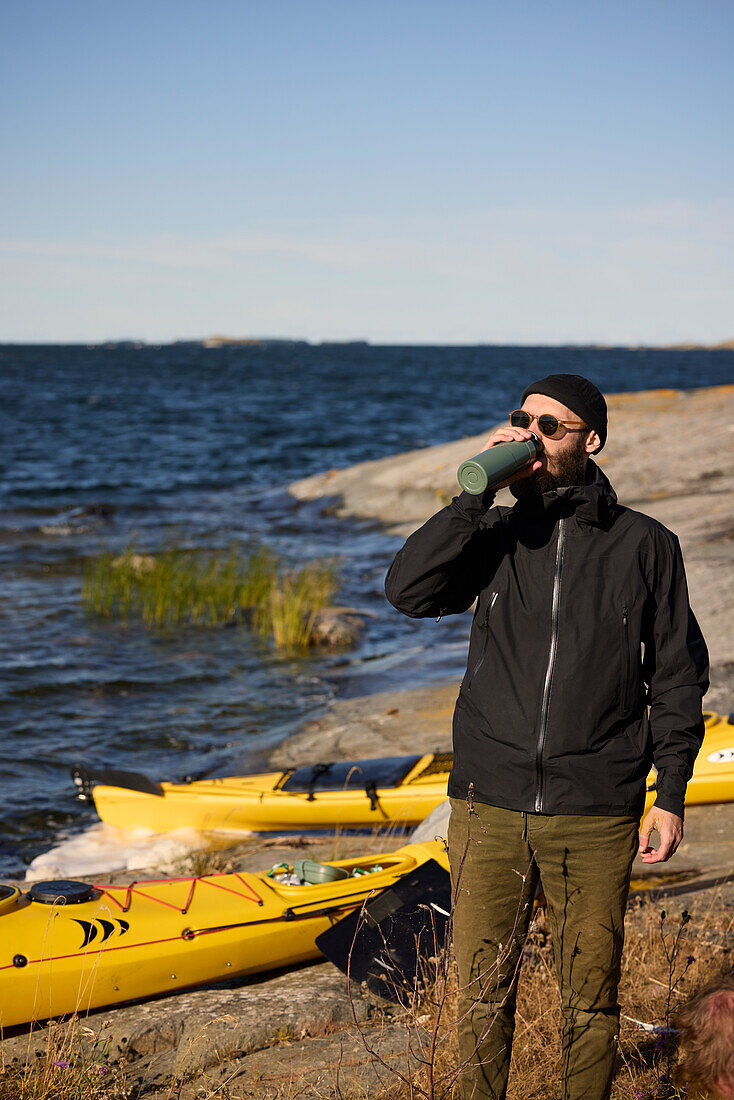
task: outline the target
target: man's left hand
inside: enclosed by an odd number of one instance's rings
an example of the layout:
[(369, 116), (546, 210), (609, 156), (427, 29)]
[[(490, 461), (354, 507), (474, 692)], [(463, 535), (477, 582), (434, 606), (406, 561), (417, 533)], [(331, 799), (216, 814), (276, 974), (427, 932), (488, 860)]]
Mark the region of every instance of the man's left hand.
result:
[[(646, 815), (641, 825), (639, 841), (639, 855), (644, 863), (651, 864), (667, 861), (674, 853), (682, 841), (683, 835), (683, 823), (682, 818), (669, 811), (653, 806)], [(660, 838), (660, 844), (657, 849), (651, 848), (649, 844), (649, 837), (653, 829), (657, 830)]]

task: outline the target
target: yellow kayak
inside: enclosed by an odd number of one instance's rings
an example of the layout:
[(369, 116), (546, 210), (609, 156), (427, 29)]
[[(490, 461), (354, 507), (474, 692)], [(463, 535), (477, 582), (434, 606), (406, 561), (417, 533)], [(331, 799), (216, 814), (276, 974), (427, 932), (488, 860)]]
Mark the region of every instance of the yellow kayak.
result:
[(187, 827), (203, 832), (234, 832), (285, 831), (297, 829), (332, 829), (337, 825), (358, 829), (396, 822), (407, 828), (420, 823), (446, 796), (452, 754), (428, 754), (313, 765), (289, 771), (203, 780), (182, 784), (156, 783), (136, 773), (92, 772), (78, 766), (71, 771), (82, 798), (93, 798), (98, 814), (105, 823), (123, 828), (142, 826), (159, 833)]
[(401, 889), (419, 894), (426, 875), (448, 890), (448, 860), (441, 842), (406, 845), (391, 853), (319, 864), (300, 861), (305, 884), (287, 884), (293, 873), (280, 882), (266, 873), (225, 873), (175, 879), (137, 881), (129, 885), (96, 884), (62, 881), (34, 884), (27, 892), (0, 884), (0, 1028), (151, 996), (232, 977), (288, 966), (321, 956), (314, 940), (339, 920), (401, 880)]
[[(423, 820), (446, 796), (452, 754), (428, 754), (310, 766), (289, 771), (197, 781), (183, 784), (157, 783), (137, 773), (89, 771), (80, 766), (71, 771), (82, 797), (93, 799), (101, 820), (121, 828), (146, 827), (158, 833), (189, 827), (202, 832), (234, 832), (284, 831), (297, 829), (362, 828), (391, 823), (412, 826)], [(687, 792), (687, 804), (734, 800), (734, 723), (733, 718), (705, 713), (705, 737)], [(649, 774), (646, 810), (654, 802), (655, 773)]]

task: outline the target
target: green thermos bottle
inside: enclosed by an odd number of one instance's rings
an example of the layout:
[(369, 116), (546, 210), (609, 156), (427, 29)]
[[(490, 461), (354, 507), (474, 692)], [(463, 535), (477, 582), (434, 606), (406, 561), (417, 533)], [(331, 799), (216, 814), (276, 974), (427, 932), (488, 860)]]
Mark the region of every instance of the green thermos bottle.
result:
[(457, 472), (457, 479), (462, 489), (473, 495), (479, 495), (489, 488), (495, 486), (526, 466), (536, 458), (542, 449), (540, 438), (531, 432), (532, 439), (527, 441), (517, 441), (498, 444), (463, 462)]

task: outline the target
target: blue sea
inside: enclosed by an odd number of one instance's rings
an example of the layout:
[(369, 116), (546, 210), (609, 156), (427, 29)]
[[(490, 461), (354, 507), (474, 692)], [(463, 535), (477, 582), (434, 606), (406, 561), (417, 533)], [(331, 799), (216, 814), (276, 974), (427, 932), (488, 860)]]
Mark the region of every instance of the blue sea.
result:
[[(68, 772), (72, 764), (86, 761), (174, 779), (257, 769), (271, 748), (338, 695), (362, 694), (460, 673), (468, 624), (463, 618), (442, 623), (439, 634), (393, 613), (381, 595), (384, 572), (399, 543), (371, 525), (336, 521), (322, 503), (298, 504), (287, 492), (288, 483), (302, 476), (479, 432), (506, 416), (527, 381), (555, 371), (582, 372), (608, 393), (652, 388), (709, 386), (734, 381), (733, 351), (508, 347), (404, 347), (276, 342), (243, 346), (0, 346), (0, 736), (3, 795), (0, 805), (0, 876), (22, 876), (30, 860), (94, 822), (93, 809), (76, 800)], [(173, 542), (194, 547), (269, 546), (288, 563), (339, 555), (343, 587), (338, 601), (373, 612), (362, 642), (354, 651), (286, 659), (242, 628), (154, 633), (89, 616), (80, 603), (84, 562), (104, 548), (123, 548), (133, 540), (142, 552)]]

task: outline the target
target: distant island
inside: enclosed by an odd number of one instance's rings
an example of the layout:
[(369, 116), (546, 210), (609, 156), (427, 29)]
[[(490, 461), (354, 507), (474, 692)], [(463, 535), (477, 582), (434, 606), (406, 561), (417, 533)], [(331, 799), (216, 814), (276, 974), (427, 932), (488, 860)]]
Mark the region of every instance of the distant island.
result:
[(678, 343), (665, 346), (666, 350), (734, 350), (734, 338), (714, 344)]
[(265, 342), (259, 338), (239, 338), (220, 335), (215, 335), (200, 340), (190, 342), (199, 343), (202, 347), (209, 348), (218, 348), (224, 346), (259, 346)]
[[(207, 348), (218, 348), (234, 346), (271, 346), (275, 345), (294, 346), (310, 346), (313, 342), (303, 338), (271, 337), (235, 337), (218, 334), (199, 339), (181, 340), (173, 341), (177, 345), (195, 345)], [(324, 340), (317, 343), (321, 346), (326, 345), (368, 346), (368, 340)]]
[[(178, 344), (195, 344), (205, 348), (218, 348), (230, 346), (308, 345), (314, 342), (305, 339), (268, 337), (234, 337), (222, 335), (214, 335), (200, 339), (174, 341)], [(566, 344), (557, 346), (602, 348), (615, 346), (628, 348), (632, 350), (649, 348), (663, 350), (734, 350), (734, 338), (712, 344), (692, 342), (680, 342), (664, 345), (642, 344), (638, 345), (590, 344)], [(368, 340), (324, 340), (317, 342), (321, 345), (358, 346), (369, 346)], [(493, 346), (491, 343), (483, 346)]]
[(196, 345), (206, 348), (217, 348), (235, 346), (304, 345), (309, 341), (296, 338), (259, 337), (236, 337), (217, 334), (199, 339), (179, 340), (173, 342), (177, 344)]
[[(205, 337), (172, 340), (169, 344), (136, 339), (108, 340), (97, 343), (87, 343), (87, 348), (120, 349), (142, 349), (148, 347), (175, 346), (198, 347), (209, 349), (217, 349), (229, 347), (267, 347), (272, 346), (295, 347), (317, 346), (326, 347), (370, 347), (370, 341), (363, 339), (324, 340), (316, 341), (293, 337), (238, 337), (216, 334)], [(550, 347), (575, 349), (606, 350), (617, 348), (633, 351), (641, 350), (707, 350), (734, 350), (734, 337), (717, 343), (681, 342), (661, 344), (560, 343), (548, 345), (485, 343), (473, 345), (479, 347)], [(404, 346), (454, 346), (450, 345), (414, 344)]]

